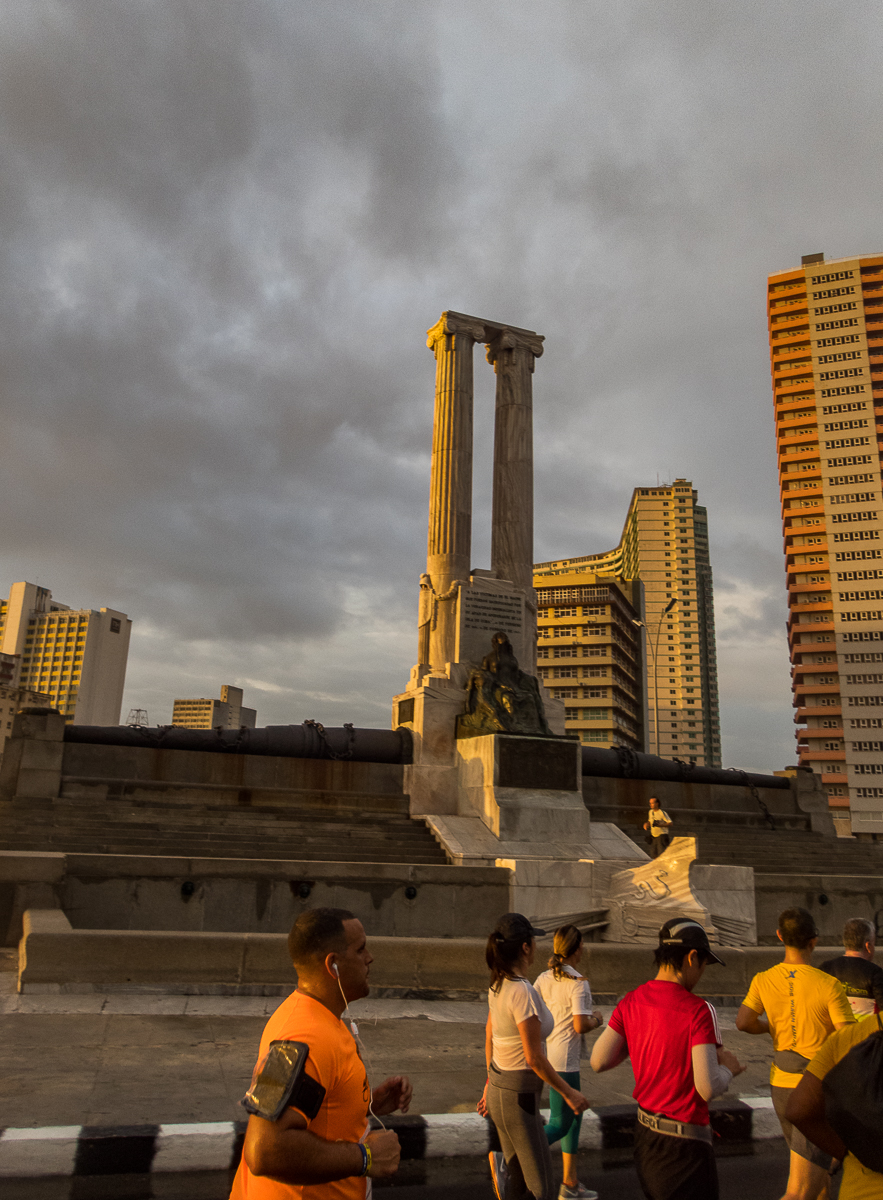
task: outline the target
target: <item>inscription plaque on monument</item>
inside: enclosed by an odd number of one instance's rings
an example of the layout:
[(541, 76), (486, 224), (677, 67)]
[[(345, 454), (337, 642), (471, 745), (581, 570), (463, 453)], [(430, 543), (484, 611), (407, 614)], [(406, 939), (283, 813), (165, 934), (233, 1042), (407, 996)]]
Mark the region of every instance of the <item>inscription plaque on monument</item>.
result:
[(457, 661), (479, 663), (487, 652), (492, 635), (498, 631), (506, 634), (512, 644), (517, 657), (523, 657), (524, 609), (522, 595), (480, 590), (461, 586), (459, 600)]
[(507, 787), (577, 791), (582, 786), (580, 750), (574, 739), (543, 739), (500, 735), (498, 742), (498, 776), (496, 782), (499, 787)]

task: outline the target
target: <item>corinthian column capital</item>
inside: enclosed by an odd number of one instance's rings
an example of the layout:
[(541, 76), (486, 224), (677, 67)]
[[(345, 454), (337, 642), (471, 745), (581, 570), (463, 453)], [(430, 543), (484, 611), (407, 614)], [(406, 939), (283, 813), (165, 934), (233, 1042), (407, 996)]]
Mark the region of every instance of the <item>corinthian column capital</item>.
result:
[(492, 332), (487, 339), (487, 349), (486, 353), (487, 361), (495, 366), (503, 353), (507, 351), (513, 351), (517, 357), (519, 350), (530, 357), (528, 365), (532, 372), (534, 360), (542, 355), (544, 337), (532, 332), (504, 327), (496, 331)]
[(441, 316), (437, 324), (427, 331), (427, 347), (436, 352), (440, 341), (448, 335), (464, 334), (469, 336), (473, 342), (483, 342), (485, 338), (485, 326), (479, 319), (450, 311), (446, 311)]

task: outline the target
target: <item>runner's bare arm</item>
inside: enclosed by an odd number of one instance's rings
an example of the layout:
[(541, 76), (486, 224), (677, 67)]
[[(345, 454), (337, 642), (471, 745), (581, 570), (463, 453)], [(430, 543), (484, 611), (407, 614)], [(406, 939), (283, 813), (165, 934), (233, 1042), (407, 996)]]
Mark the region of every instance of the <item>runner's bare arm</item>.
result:
[(812, 1143), (839, 1160), (845, 1159), (847, 1148), (825, 1119), (824, 1094), (821, 1081), (809, 1072), (805, 1072), (797, 1087), (793, 1089), (788, 1099), (785, 1112), (786, 1119), (792, 1122)]
[[(489, 1073), (492, 1056), (492, 1026), (491, 1017), (489, 1013), (486, 1025), (485, 1051), (487, 1068)], [(482, 1095), (477, 1104), (476, 1109), (480, 1116), (488, 1116), (487, 1101), (487, 1097), (488, 1083), (486, 1082)]]
[(625, 1039), (608, 1025), (595, 1041), (592, 1051), (590, 1062), (592, 1069), (597, 1073), (612, 1069), (624, 1061), (628, 1056), (628, 1047)]
[(376, 1115), (386, 1115), (399, 1110), (404, 1113), (408, 1111), (414, 1090), (407, 1076), (397, 1076), (389, 1078), (372, 1090), (372, 1109)]
[[(245, 1138), (243, 1154), (250, 1172), (255, 1176), (272, 1178), (284, 1183), (303, 1185), (324, 1183), (361, 1175), (363, 1167), (363, 1154), (357, 1143), (328, 1141), (310, 1132), (305, 1117), (294, 1108), (288, 1108), (276, 1122), (254, 1115), (250, 1116)], [(392, 1131), (381, 1130), (369, 1134), (364, 1143), (371, 1147), (373, 1163), (369, 1175), (379, 1179), (394, 1174), (398, 1168), (400, 1149), (397, 1135)]]
[(765, 1015), (757, 1012), (743, 1003), (738, 1010), (735, 1022), (737, 1030), (751, 1034), (769, 1034), (769, 1022)]
[(581, 1093), (565, 1082), (551, 1065), (544, 1052), (540, 1028), (540, 1019), (536, 1016), (531, 1016), (517, 1024), (528, 1066), (545, 1082), (560, 1094), (571, 1109), (578, 1114), (588, 1108), (589, 1102)]

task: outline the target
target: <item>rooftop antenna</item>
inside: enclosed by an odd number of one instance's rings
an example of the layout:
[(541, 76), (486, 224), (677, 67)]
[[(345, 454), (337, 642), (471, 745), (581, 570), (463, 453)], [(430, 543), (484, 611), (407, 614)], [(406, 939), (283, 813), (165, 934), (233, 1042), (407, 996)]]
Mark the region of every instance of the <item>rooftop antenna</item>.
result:
[(148, 711), (140, 708), (132, 708), (129, 712), (126, 722), (126, 726), (130, 728), (145, 728), (149, 727)]

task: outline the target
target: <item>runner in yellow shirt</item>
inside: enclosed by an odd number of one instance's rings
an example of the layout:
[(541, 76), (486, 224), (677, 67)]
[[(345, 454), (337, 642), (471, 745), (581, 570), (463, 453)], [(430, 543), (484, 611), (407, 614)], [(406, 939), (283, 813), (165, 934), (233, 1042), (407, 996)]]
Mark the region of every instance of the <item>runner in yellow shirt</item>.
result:
[(827, 1121), (825, 1111), (825, 1099), (822, 1082), (830, 1071), (858, 1044), (878, 1032), (881, 1027), (880, 1018), (872, 1016), (840, 1030), (828, 1039), (810, 1063), (799, 1085), (792, 1093), (787, 1106), (787, 1113), (792, 1122), (813, 1142), (843, 1161), (843, 1176), (838, 1200), (879, 1200), (883, 1195), (883, 1174), (867, 1167), (849, 1151)]
[(819, 936), (812, 915), (803, 908), (789, 908), (779, 914), (777, 936), (786, 948), (784, 961), (754, 977), (736, 1019), (737, 1030), (753, 1034), (771, 1034), (774, 1050), (770, 1079), (773, 1104), (791, 1151), (787, 1198), (798, 1197), (814, 1200), (827, 1197), (827, 1175), (831, 1156), (810, 1142), (785, 1116), (785, 1109), (792, 1090), (799, 1084), (804, 1070), (832, 1032), (854, 1022), (855, 1018), (842, 986), (837, 980), (811, 965), (811, 956)]

